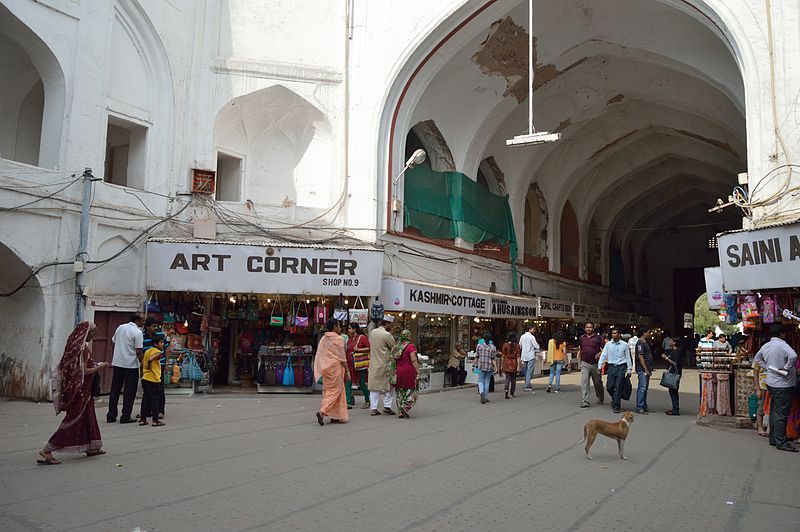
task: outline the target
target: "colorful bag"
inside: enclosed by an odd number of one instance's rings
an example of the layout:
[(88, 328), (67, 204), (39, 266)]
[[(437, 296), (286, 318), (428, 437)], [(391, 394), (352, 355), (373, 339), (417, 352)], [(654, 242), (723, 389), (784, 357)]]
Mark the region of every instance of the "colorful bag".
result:
[(314, 307), (314, 318), (316, 323), (325, 324), (328, 320), (328, 307), (323, 304), (319, 304)]
[[(270, 326), (275, 326), (280, 327), (284, 325), (284, 317), (282, 312), (282, 308), (276, 299), (273, 303), (272, 309), (270, 313), (270, 320), (269, 322)], [(276, 314), (275, 311), (277, 305), (279, 314)]]
[(362, 327), (367, 327), (369, 320), (369, 311), (364, 306), (360, 296), (358, 296), (354, 305), (354, 308), (349, 310), (349, 321), (357, 324)]
[(202, 340), (202, 336), (193, 334), (189, 334), (187, 338), (187, 346), (186, 346), (189, 350), (196, 351), (201, 351), (203, 348)]
[(763, 322), (766, 324), (770, 324), (775, 323), (776, 319), (776, 306), (775, 302), (769, 297), (765, 297), (762, 302), (762, 306)]
[(360, 353), (356, 352), (353, 355), (354, 365), (354, 369), (357, 371), (368, 369), (370, 361), (370, 357), (369, 352), (364, 352)]
[(180, 382), (181, 376), (181, 367), (176, 363), (171, 366), (171, 383), (173, 384), (177, 384)]
[(309, 387), (313, 385), (313, 369), (307, 365), (303, 367), (303, 386)]
[(157, 292), (153, 292), (152, 296), (148, 300), (146, 304), (146, 313), (151, 314), (158, 314), (162, 312), (161, 308), (158, 302)]
[(284, 370), (282, 378), (282, 385), (287, 387), (294, 386), (294, 372), (293, 372), (291, 356), (287, 357), (287, 364)]
[[(298, 327), (308, 327), (309, 323), (309, 319), (307, 305), (304, 301), (303, 304), (303, 310), (301, 311), (299, 307), (296, 315), (295, 316), (294, 324)], [(304, 316), (299, 315), (302, 311), (306, 315)]]

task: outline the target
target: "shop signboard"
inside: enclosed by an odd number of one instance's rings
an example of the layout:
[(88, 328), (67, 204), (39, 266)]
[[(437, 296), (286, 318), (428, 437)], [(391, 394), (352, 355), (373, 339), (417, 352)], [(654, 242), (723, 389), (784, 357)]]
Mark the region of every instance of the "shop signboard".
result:
[(520, 297), (512, 296), (493, 295), (491, 298), (491, 306), (489, 316), (496, 318), (519, 319), (531, 319), (537, 317), (538, 307), (536, 299), (532, 299)]
[(276, 245), (244, 245), (225, 243), (183, 242), (167, 242), (149, 241), (147, 245), (147, 288), (152, 290), (201, 292), (280, 294), (356, 295), (371, 296), (379, 294), (383, 263), (382, 251), (287, 247)]
[(488, 316), (491, 308), (490, 294), (440, 285), (429, 284), (395, 278), (383, 277), (380, 299), (383, 303), (386, 311), (413, 311), (462, 316)]
[(600, 317), (600, 308), (596, 306), (575, 303), (573, 306), (573, 318), (580, 321), (598, 321)]
[(538, 315), (543, 318), (572, 319), (572, 302), (563, 301), (543, 298), (539, 298), (538, 305)]
[(800, 222), (786, 225), (754, 230), (718, 234), (718, 247), (724, 290), (728, 291), (794, 287), (800, 286)]
[(693, 329), (694, 326), (693, 321), (693, 314), (689, 313), (684, 313), (683, 316), (683, 325), (684, 329)]
[(624, 325), (630, 323), (631, 314), (627, 312), (618, 311), (607, 309), (600, 309), (600, 322), (615, 325)]

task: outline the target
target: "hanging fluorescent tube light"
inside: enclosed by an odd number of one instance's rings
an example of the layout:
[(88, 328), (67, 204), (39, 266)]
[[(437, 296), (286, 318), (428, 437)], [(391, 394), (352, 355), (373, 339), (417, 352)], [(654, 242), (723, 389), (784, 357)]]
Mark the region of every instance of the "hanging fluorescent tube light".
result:
[(528, 133), (516, 136), (511, 139), (506, 140), (506, 146), (528, 146), (541, 144), (558, 141), (561, 137), (561, 133), (537, 132), (534, 127), (533, 120), (533, 91), (534, 69), (533, 46), (533, 0), (529, 0), (529, 91), (528, 104), (529, 124)]

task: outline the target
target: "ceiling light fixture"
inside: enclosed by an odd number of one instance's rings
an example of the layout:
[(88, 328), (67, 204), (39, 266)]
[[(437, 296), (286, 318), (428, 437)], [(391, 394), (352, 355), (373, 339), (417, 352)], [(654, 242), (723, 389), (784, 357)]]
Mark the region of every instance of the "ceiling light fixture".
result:
[(561, 133), (537, 132), (534, 127), (533, 120), (533, 93), (534, 71), (533, 42), (533, 0), (529, 0), (529, 70), (528, 123), (528, 133), (516, 136), (511, 139), (506, 140), (506, 146), (529, 146), (558, 141), (561, 137)]

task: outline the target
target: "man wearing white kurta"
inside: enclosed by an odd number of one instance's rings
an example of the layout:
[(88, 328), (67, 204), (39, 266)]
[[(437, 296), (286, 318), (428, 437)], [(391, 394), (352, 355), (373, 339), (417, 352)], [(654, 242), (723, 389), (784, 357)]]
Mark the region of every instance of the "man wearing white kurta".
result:
[[(395, 391), (390, 381), (391, 361), (392, 356), (391, 351), (397, 342), (389, 330), (394, 319), (391, 315), (385, 315), (382, 323), (369, 334), (370, 350), (370, 362), (368, 372), (368, 376), (370, 395), (370, 415), (376, 416), (382, 413), (393, 415), (396, 413), (392, 410), (395, 397)], [(383, 402), (383, 411), (378, 410), (381, 395), (384, 395)]]

